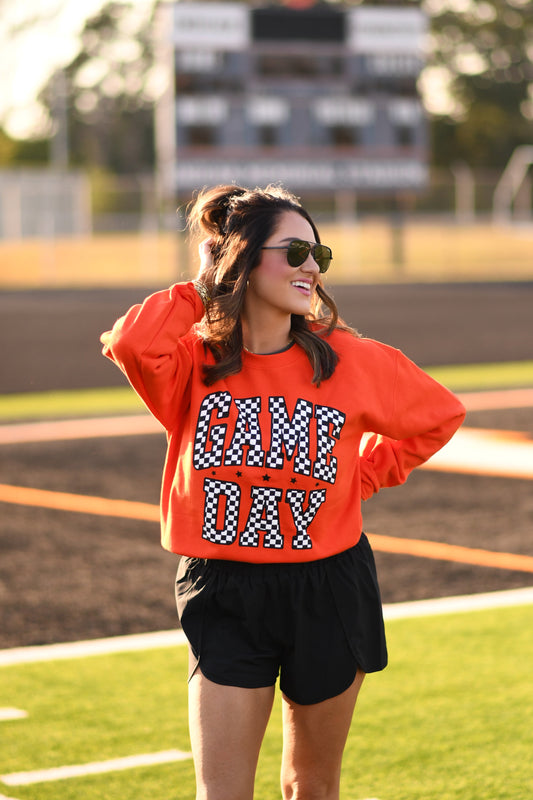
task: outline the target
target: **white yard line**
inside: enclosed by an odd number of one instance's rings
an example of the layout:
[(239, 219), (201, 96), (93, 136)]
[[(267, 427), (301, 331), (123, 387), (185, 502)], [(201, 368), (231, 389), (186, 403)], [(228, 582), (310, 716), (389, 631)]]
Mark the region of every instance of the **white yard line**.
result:
[(23, 647), (0, 650), (0, 667), (26, 663), (88, 657), (123, 652), (180, 646), (186, 644), (186, 639), (182, 630), (173, 630), (120, 636), (98, 639), (54, 644)]
[(0, 708), (0, 722), (9, 721), (27, 718), (28, 714), (26, 711), (20, 709), (8, 707)]
[(75, 765), (69, 765), (46, 769), (24, 772), (12, 773), (0, 776), (0, 781), (9, 786), (22, 786), (45, 782), (55, 781), (130, 769), (140, 767), (157, 765), (186, 760), (192, 757), (191, 753), (174, 750), (162, 751), (164, 752), (137, 755), (97, 762)]
[[(124, 652), (180, 646), (186, 644), (186, 638), (182, 630), (164, 631), (66, 643), (15, 648), (0, 650), (0, 668), (27, 663), (70, 659)], [(384, 605), (384, 618), (388, 620), (430, 616), (533, 604), (533, 587), (522, 588), (488, 593), (432, 599)]]
[(469, 595), (456, 596), (384, 605), (384, 616), (385, 620), (403, 619), (455, 613), (466, 613), (474, 611), (533, 604), (533, 587), (525, 587), (516, 589)]

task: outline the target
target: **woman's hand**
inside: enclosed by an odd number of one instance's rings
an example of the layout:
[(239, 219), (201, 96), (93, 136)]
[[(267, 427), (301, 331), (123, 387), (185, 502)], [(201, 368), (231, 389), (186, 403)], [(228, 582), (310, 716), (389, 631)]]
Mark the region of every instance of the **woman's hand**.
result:
[(198, 248), (200, 259), (200, 263), (196, 279), (194, 281), (195, 288), (199, 295), (205, 308), (206, 308), (210, 300), (209, 288), (206, 284), (206, 278), (212, 269), (213, 261), (212, 249), (213, 239), (209, 237), (200, 243)]
[(205, 283), (206, 274), (212, 269), (213, 261), (212, 250), (213, 240), (211, 237), (202, 241), (199, 245), (198, 250), (200, 258), (200, 264), (196, 280)]

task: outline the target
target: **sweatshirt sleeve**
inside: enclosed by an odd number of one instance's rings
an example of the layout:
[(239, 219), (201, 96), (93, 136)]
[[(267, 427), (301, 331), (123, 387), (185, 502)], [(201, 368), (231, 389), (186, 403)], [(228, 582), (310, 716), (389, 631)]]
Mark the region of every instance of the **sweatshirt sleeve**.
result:
[(192, 368), (191, 345), (185, 338), (195, 323), (201, 320), (204, 310), (202, 302), (192, 282), (173, 285), (170, 289), (151, 294), (142, 304), (134, 306), (114, 324), (113, 329), (102, 334), (103, 354), (116, 363), (152, 413), (167, 429), (171, 428), (178, 410), (185, 400)]
[(447, 443), (464, 420), (465, 408), (455, 395), (424, 372), (399, 351), (395, 351), (396, 359), (394, 384), (390, 393), (391, 398), (389, 418), (375, 424), (374, 432), (366, 442), (361, 455), (361, 485), (362, 499), (366, 500), (382, 488), (403, 484), (412, 470), (427, 460)]

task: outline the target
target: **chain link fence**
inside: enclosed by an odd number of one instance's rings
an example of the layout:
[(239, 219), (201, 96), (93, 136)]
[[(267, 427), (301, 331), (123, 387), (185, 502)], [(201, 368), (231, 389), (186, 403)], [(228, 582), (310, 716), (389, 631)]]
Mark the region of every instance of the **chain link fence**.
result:
[[(157, 183), (153, 175), (118, 176), (95, 173), (90, 176), (82, 172), (55, 172), (51, 170), (0, 171), (0, 240), (59, 237), (105, 233), (122, 233), (176, 231), (183, 227), (184, 209), (190, 197), (163, 200), (158, 194)], [(359, 221), (369, 216), (418, 218), (424, 220), (470, 223), (491, 220), (493, 213), (494, 194), (501, 175), (496, 171), (473, 172), (465, 164), (458, 164), (451, 171), (433, 170), (427, 188), (419, 192), (402, 192), (395, 195), (357, 194), (348, 191), (313, 194), (302, 198), (305, 205), (328, 221)], [(526, 175), (509, 211), (510, 221), (533, 224), (531, 175)]]
[(0, 240), (34, 238), (38, 237), (51, 238), (63, 236), (86, 235), (92, 230), (91, 186), (87, 175), (82, 172), (59, 172), (51, 170), (29, 170), (0, 170)]

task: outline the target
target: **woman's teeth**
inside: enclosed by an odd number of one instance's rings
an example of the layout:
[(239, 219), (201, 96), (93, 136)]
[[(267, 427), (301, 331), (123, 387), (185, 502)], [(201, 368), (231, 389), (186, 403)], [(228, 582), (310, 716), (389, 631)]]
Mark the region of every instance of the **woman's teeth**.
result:
[(310, 284), (304, 281), (293, 281), (295, 282), (291, 282), (291, 283), (294, 287), (302, 289), (308, 292), (310, 291)]

